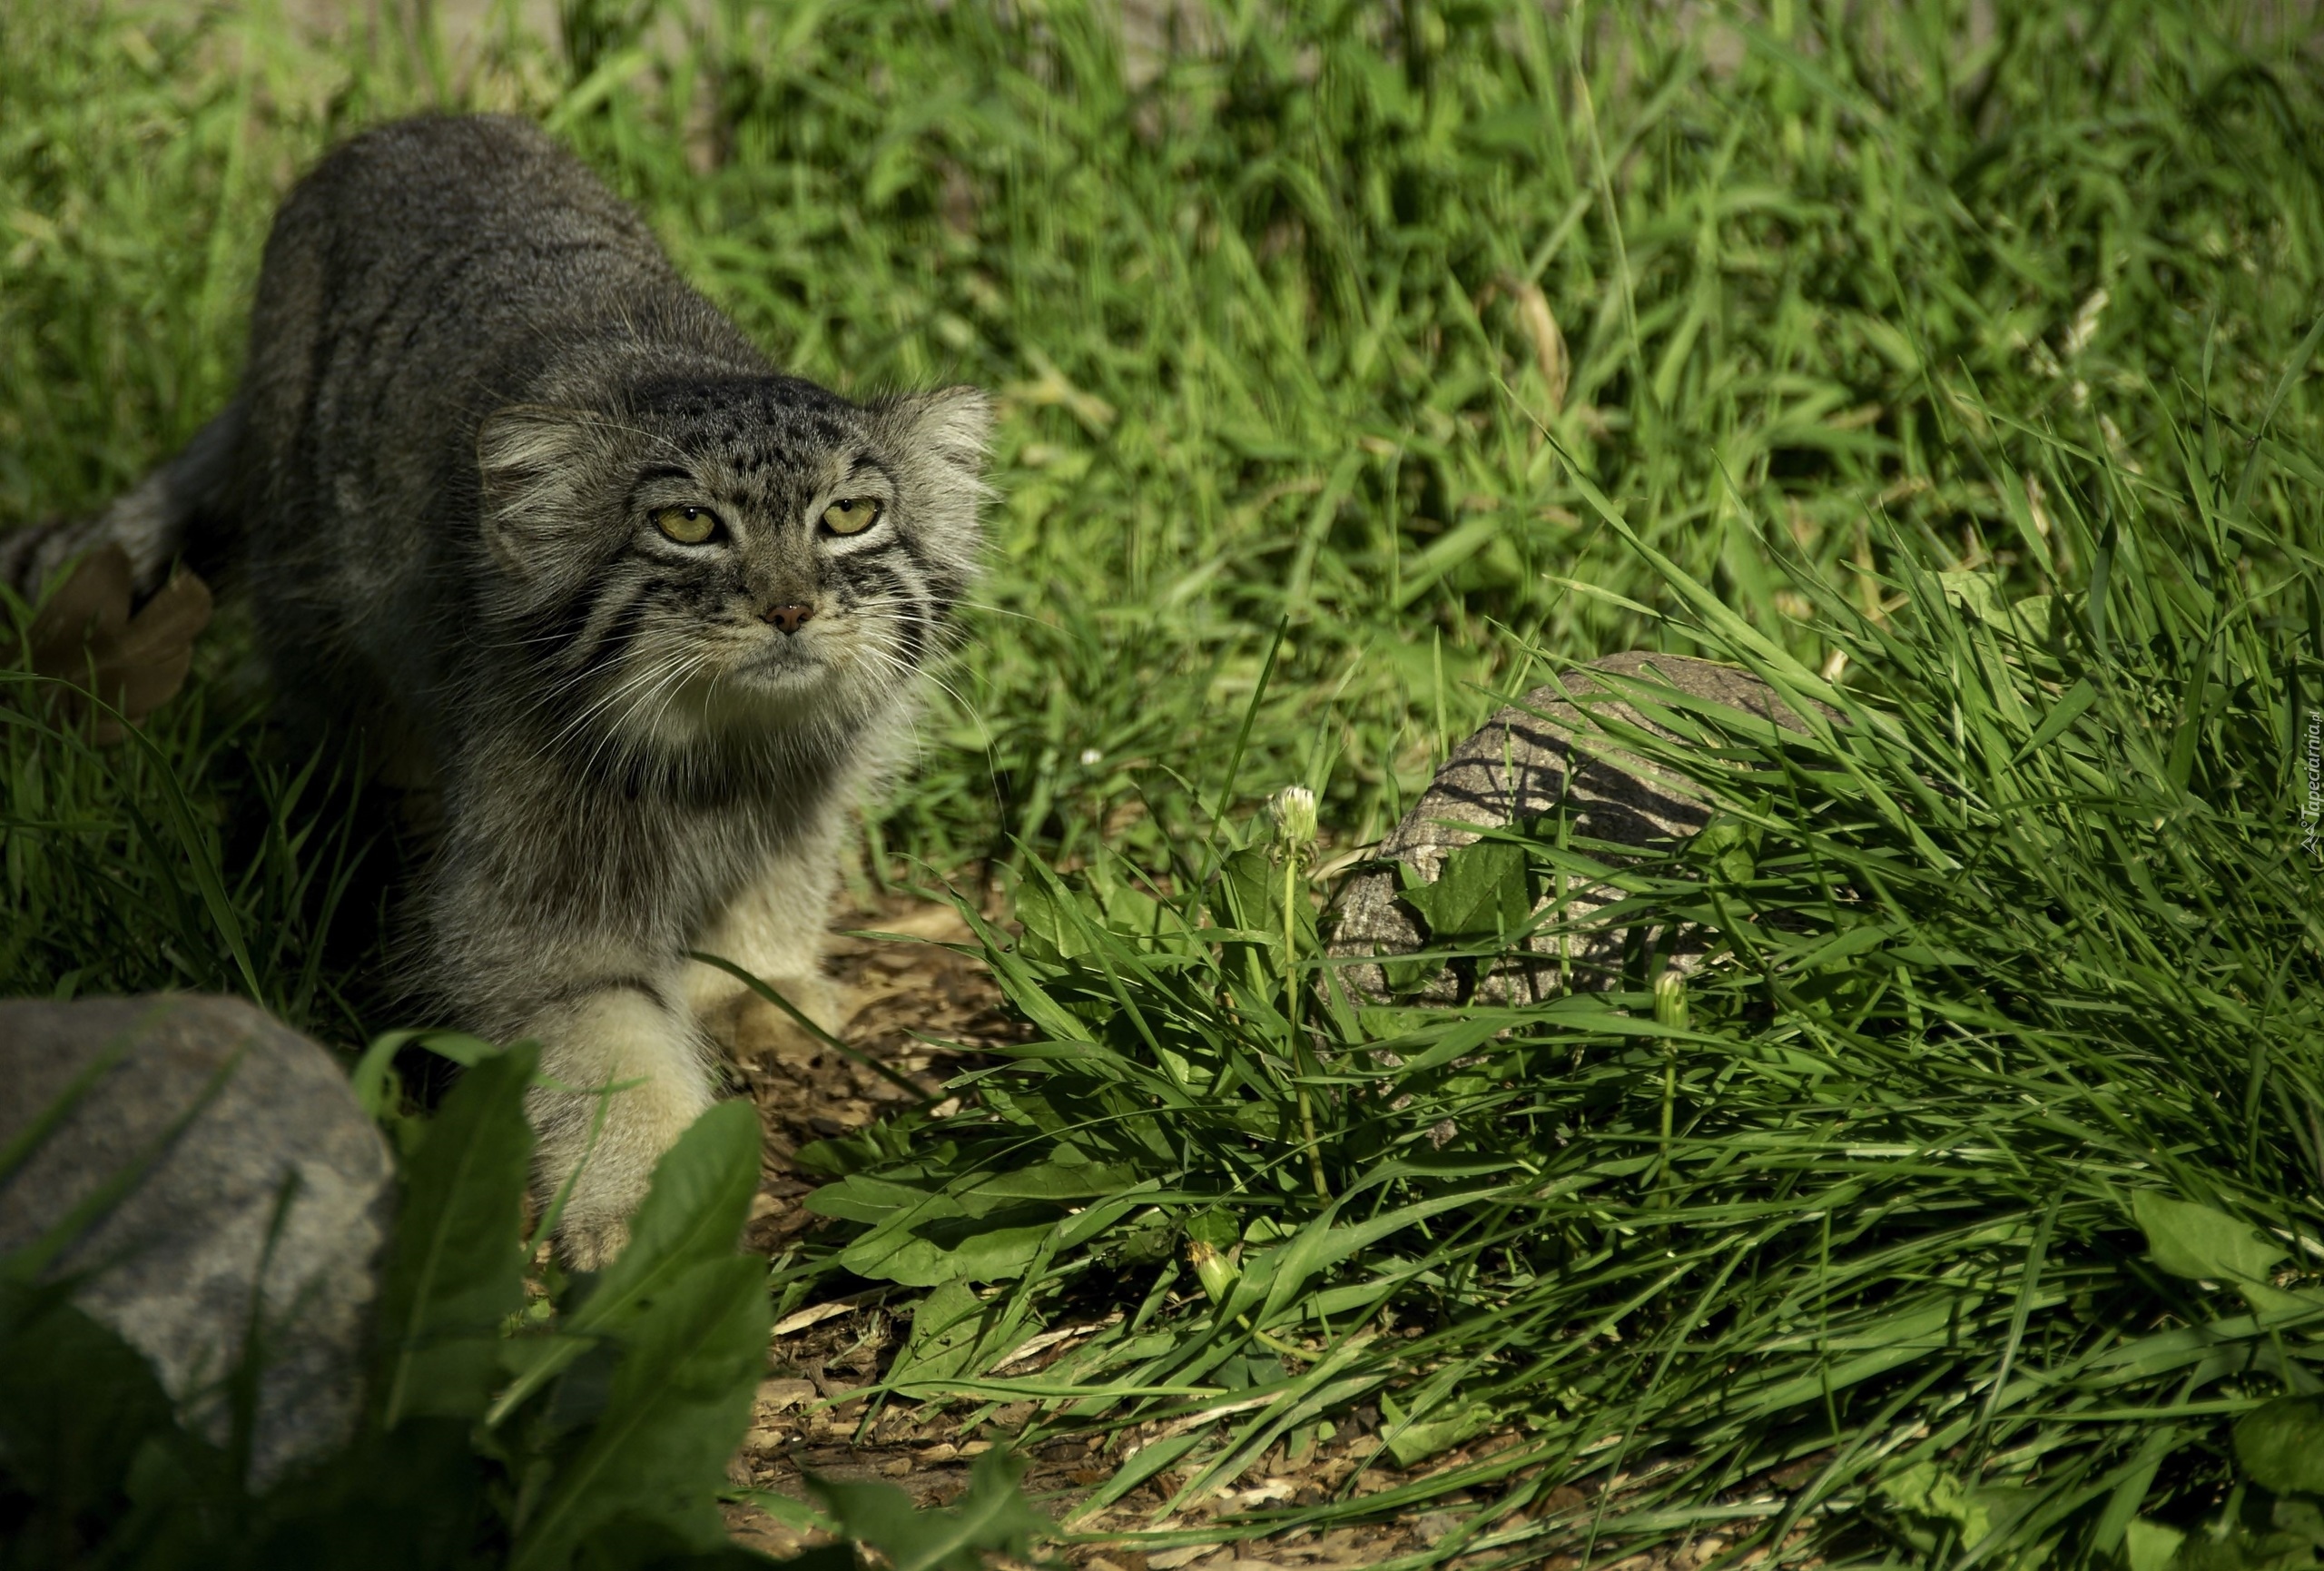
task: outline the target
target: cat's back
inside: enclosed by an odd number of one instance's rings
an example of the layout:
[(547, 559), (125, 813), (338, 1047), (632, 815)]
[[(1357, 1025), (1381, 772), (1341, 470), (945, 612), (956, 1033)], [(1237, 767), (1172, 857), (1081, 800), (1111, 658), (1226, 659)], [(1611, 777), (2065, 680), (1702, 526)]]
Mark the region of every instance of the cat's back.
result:
[(416, 352), (428, 357), (439, 377), (448, 360), (474, 362), (505, 352), (512, 342), (682, 289), (644, 222), (574, 156), (529, 123), (504, 116), (425, 117), (387, 124), (350, 141), (325, 158), (287, 197), (270, 237), (253, 313), (253, 370), (320, 371), (390, 372)]
[(285, 217), (310, 212), (326, 220), (350, 203), (357, 231), (401, 232), (418, 239), (432, 230), (453, 235), (472, 228), (582, 220), (582, 227), (644, 232), (631, 212), (574, 156), (532, 123), (511, 115), (428, 115), (387, 123), (337, 145), (298, 185), (284, 207)]

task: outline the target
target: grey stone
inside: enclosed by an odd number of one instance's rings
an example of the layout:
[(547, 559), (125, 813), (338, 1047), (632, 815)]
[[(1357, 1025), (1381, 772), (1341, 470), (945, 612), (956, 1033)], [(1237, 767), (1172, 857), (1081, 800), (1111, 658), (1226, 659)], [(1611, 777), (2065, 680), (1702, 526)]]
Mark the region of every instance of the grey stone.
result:
[[(1399, 900), (1398, 862), (1432, 883), (1441, 874), (1448, 853), (1480, 838), (1468, 825), (1502, 826), (1546, 815), (1565, 801), (1574, 812), (1574, 831), (1583, 837), (1640, 846), (1695, 834), (1709, 813), (1692, 786), (1614, 746), (1567, 697), (1588, 697), (1595, 713), (1667, 736), (1594, 672), (1669, 687), (1800, 730), (1803, 723), (1766, 684), (1744, 670), (1688, 657), (1633, 652), (1605, 657), (1564, 677), (1563, 689), (1545, 685), (1502, 709), (1453, 751), (1423, 795), (1367, 863), (1349, 875), (1335, 898), (1328, 953), (1345, 960), (1406, 954), (1426, 947), (1415, 918)], [(1619, 968), (1625, 934), (1617, 928), (1530, 938), (1522, 952), (1491, 962), (1456, 963), (1401, 996), (1429, 1004), (1531, 1003), (1606, 983)], [(1359, 1001), (1386, 1002), (1391, 992), (1378, 965), (1349, 964), (1336, 970)], [(1620, 896), (1611, 888), (1594, 886), (1569, 892), (1568, 916), (1579, 922)], [(1682, 936), (1659, 944), (1675, 966), (1687, 969), (1698, 956)]]
[[(297, 1461), (328, 1451), (350, 1435), (359, 1400), (364, 1337), (393, 1201), (393, 1166), (387, 1144), (354, 1098), (341, 1068), (326, 1050), (241, 1001), (184, 994), (74, 1002), (0, 1001), (0, 1144), (62, 1102), (78, 1076), (118, 1053), (0, 1191), (0, 1253), (32, 1244), (114, 1177), (158, 1156), (133, 1189), (54, 1260), (51, 1275), (92, 1271), (74, 1301), (147, 1356), (188, 1424), (222, 1442), (228, 1419), (221, 1380), (240, 1356), (263, 1261), (259, 1392), (251, 1482), (261, 1488)], [(268, 1240), (286, 1190), (289, 1199), (270, 1256)]]

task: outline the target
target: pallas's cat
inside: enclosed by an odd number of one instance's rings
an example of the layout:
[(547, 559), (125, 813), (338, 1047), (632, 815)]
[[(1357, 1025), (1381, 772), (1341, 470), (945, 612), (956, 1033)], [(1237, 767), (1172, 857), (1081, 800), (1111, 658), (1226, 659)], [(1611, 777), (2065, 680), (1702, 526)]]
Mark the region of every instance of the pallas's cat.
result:
[(286, 199), (266, 246), (241, 390), (178, 457), (93, 521), (7, 542), (13, 578), (31, 585), (90, 548), (117, 543), (147, 589), (181, 557), (246, 595), (286, 719), (392, 752), (389, 768), (433, 780), (440, 825), (407, 911), (418, 1008), (489, 1039), (538, 1038), (547, 1081), (531, 1094), (543, 1199), (575, 1175), (558, 1235), (570, 1261), (594, 1268), (618, 1250), (656, 1160), (713, 1097), (706, 1032), (737, 1009), (743, 984), (687, 957), (694, 949), (729, 956), (814, 1013), (825, 1003), (818, 957), (847, 805), (893, 752), (916, 683), (974, 566), (988, 404), (972, 388), (855, 401), (777, 371), (730, 321), (679, 278), (640, 219), (570, 154), (517, 119), (419, 119), (379, 127), (335, 150)]

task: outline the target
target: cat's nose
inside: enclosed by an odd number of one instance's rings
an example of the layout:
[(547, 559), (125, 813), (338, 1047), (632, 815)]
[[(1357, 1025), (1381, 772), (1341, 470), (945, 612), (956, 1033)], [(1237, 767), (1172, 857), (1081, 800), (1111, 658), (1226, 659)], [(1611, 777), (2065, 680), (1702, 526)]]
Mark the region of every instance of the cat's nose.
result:
[(812, 619), (815, 613), (812, 607), (803, 604), (789, 604), (771, 608), (763, 613), (763, 619), (786, 634), (795, 634), (803, 624)]

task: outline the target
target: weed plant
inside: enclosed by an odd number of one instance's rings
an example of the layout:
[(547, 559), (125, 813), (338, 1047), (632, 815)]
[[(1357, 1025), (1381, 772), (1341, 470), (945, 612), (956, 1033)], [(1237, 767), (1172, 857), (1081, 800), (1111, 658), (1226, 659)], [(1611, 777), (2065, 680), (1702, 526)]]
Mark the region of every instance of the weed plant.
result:
[[(748, 1107), (730, 1102), (700, 1120), (659, 1164), (622, 1260), (604, 1272), (571, 1278), (537, 1262), (520, 1223), (534, 1140), (521, 1104), (537, 1065), (534, 1043), (502, 1052), (454, 1035), (425, 1039), (467, 1068), (432, 1119), (409, 1113), (389, 1062), (404, 1033), (384, 1036), (354, 1071), (358, 1095), (398, 1138), (400, 1182), (355, 1431), (330, 1453), (303, 1458), (256, 1490), (247, 1476), (269, 1324), (256, 1318), (233, 1368), (222, 1375), (223, 1434), (184, 1428), (143, 1358), (70, 1300), (74, 1283), (43, 1272), (89, 1220), (77, 1215), (0, 1260), (0, 1564), (16, 1571), (87, 1567), (262, 1571), (327, 1566), (399, 1571), (743, 1571), (778, 1563), (728, 1543), (719, 1507), (728, 1461), (748, 1424), (771, 1325), (762, 1263), (734, 1250), (759, 1176), (759, 1129)], [(793, 1520), (878, 1546), (900, 1571), (973, 1571), (985, 1549), (1019, 1548), (1044, 1526), (1013, 1491), (1014, 1463), (995, 1450), (957, 1509), (914, 1516), (901, 1492), (876, 1486), (829, 1486), (829, 1517), (793, 1501), (768, 1500)], [(850, 1571), (857, 1553), (839, 1543), (783, 1561), (800, 1571)], [(39, 1151), (37, 1120), (0, 1152), (0, 1189)]]
[[(777, 1274), (783, 1303), (866, 1278), (921, 1294), (891, 1398), (1041, 1401), (1047, 1423), (1120, 1432), (1106, 1499), (1166, 1477), (1181, 1508), (1363, 1400), (1380, 1404), (1386, 1460), (1420, 1463), (1491, 1431), (1522, 1443), (1434, 1477), (1259, 1515), (1253, 1528), (1469, 1498), (1431, 1553), (1526, 1564), (1576, 1539), (1601, 1556), (1719, 1526), (1729, 1554), (2160, 1566), (2298, 1556), (2316, 1482), (2270, 1461), (2312, 1440), (2319, 1166), (2315, 845), (2304, 839), (2319, 635), (2319, 67), (2308, 38), (2274, 8), (2170, 1), (1689, 9), (1478, 4), (1192, 5), (573, 5), (554, 44), (497, 8), (473, 59), (445, 50), (424, 5), (317, 45), (266, 8), (187, 13), (0, 1), (0, 518), (90, 506), (130, 481), (223, 399), (266, 215), (299, 166), (360, 124), (429, 104), (540, 115), (644, 207), (684, 268), (788, 364), (845, 389), (966, 379), (1000, 392), (991, 569), (907, 783), (867, 818), (865, 880), (1006, 877), (1023, 933), (988, 929), (989, 958), (1041, 1040), (976, 1082), (976, 1112), (825, 1148), (827, 1233)], [(378, 835), (332, 762), (278, 757), (237, 683), (231, 627), (146, 746), (97, 753), (7, 714), (8, 989), (225, 985), (347, 1041), (391, 1025), (367, 1000)], [(1779, 736), (1673, 698), (1649, 701), (1685, 745), (1620, 734), (1718, 801), (1715, 833), (1621, 865), (1552, 816), (1461, 863), (1472, 912), (1523, 911), (1564, 883), (1616, 883), (1630, 963), (1534, 1011), (1360, 1009), (1336, 987), (1253, 806), (1290, 783), (1318, 793), (1328, 858), (1381, 835), (1489, 706), (1592, 656), (1640, 646), (1734, 660), (1846, 720)], [(1037, 1326), (1087, 1324), (1124, 1314), (1030, 1381), (991, 1371)], [(1681, 923), (1714, 957), (1656, 1003), (1657, 939)], [(1483, 963), (1521, 933), (1482, 918), (1432, 940)], [(1621, 1478), (1579, 1516), (1546, 1509), (1562, 1483)]]

